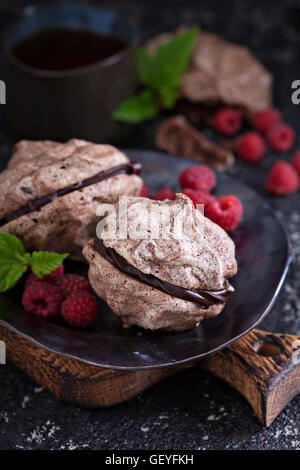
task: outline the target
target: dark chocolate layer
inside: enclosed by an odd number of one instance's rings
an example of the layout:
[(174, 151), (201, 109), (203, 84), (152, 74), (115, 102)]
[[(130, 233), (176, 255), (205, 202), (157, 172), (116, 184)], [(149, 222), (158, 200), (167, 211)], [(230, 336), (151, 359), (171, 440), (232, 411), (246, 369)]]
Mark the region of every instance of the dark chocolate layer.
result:
[(122, 272), (133, 277), (174, 297), (189, 301), (196, 302), (207, 308), (217, 303), (226, 303), (232, 291), (227, 280), (225, 281), (224, 288), (217, 291), (212, 291), (200, 289), (194, 290), (187, 289), (179, 286), (174, 285), (166, 281), (160, 279), (151, 274), (145, 274), (130, 264), (112, 248), (105, 247), (101, 239), (96, 238), (94, 241), (94, 249), (104, 258), (116, 267)]
[(18, 209), (13, 211), (1, 219), (0, 220), (0, 226), (1, 226), (24, 215), (37, 210), (49, 203), (63, 196), (75, 191), (97, 183), (124, 173), (129, 175), (134, 174), (139, 174), (142, 167), (140, 163), (136, 162), (131, 162), (116, 166), (98, 173), (77, 183), (65, 187), (47, 195), (28, 201), (27, 204)]

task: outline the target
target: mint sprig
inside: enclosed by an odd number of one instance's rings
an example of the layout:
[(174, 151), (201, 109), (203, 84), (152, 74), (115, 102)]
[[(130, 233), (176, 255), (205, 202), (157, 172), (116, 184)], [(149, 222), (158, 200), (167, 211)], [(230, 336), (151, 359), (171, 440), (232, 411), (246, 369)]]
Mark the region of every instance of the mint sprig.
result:
[(35, 251), (31, 253), (26, 252), (22, 241), (14, 235), (0, 232), (0, 293), (4, 292), (13, 287), (16, 283), (28, 269), (28, 267), (31, 267), (32, 272), (40, 278), (50, 273), (59, 267), (68, 255), (69, 254), (60, 254), (44, 251)]
[(159, 110), (159, 106), (152, 91), (148, 89), (145, 89), (138, 95), (130, 97), (121, 103), (118, 109), (114, 113), (114, 119), (131, 123), (136, 123), (142, 120), (149, 119), (154, 117), (158, 114)]
[(185, 32), (177, 35), (170, 40), (158, 46), (155, 53), (151, 54), (144, 48), (139, 49), (137, 55), (137, 67), (140, 80), (145, 88), (137, 95), (128, 98), (120, 104), (113, 114), (115, 120), (126, 122), (135, 123), (155, 117), (162, 106), (168, 109), (172, 109), (179, 96), (179, 90), (181, 83), (181, 76), (185, 72), (189, 65), (199, 31), (199, 27), (195, 25), (190, 28)]

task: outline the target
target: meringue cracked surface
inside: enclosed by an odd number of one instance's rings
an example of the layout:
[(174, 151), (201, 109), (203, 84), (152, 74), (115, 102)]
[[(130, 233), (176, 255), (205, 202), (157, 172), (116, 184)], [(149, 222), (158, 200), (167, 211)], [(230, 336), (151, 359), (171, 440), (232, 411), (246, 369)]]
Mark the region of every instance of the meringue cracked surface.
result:
[[(173, 216), (169, 227), (169, 239), (151, 238), (151, 232), (143, 238), (128, 237), (124, 239), (103, 237), (104, 249), (111, 249), (129, 265), (146, 275), (185, 289), (199, 292), (204, 291), (221, 291), (226, 284), (228, 293), (234, 290), (227, 281), (237, 273), (234, 243), (224, 230), (205, 217), (199, 210), (195, 210), (192, 201), (182, 194), (177, 194), (175, 201), (156, 201), (144, 198), (131, 197), (127, 199), (128, 209), (128, 227), (133, 224), (137, 227), (144, 225), (145, 211), (150, 215), (152, 208), (172, 208), (172, 214), (177, 214), (185, 208), (191, 217), (190, 230), (179, 239), (175, 237), (175, 225)], [(122, 318), (124, 326), (138, 325), (143, 328), (153, 330), (161, 329), (171, 331), (181, 331), (195, 327), (205, 318), (215, 317), (224, 309), (225, 302), (215, 302), (209, 306), (168, 294), (160, 289), (140, 280), (135, 276), (127, 274), (103, 256), (95, 247), (94, 240), (90, 240), (82, 252), (89, 263), (89, 278), (94, 291), (104, 299), (111, 309)], [(115, 208), (118, 215), (119, 207), (116, 203)]]
[[(120, 195), (137, 196), (140, 192), (142, 185), (142, 179), (136, 174), (119, 174), (82, 188), (77, 189), (70, 193), (57, 197), (56, 192), (77, 184), (100, 173), (121, 165), (129, 164), (129, 160), (126, 155), (111, 145), (101, 145), (78, 139), (72, 139), (65, 143), (60, 143), (52, 141), (33, 141), (23, 140), (16, 145), (12, 157), (8, 163), (7, 169), (0, 173), (0, 231), (14, 234), (21, 238), (27, 250), (51, 250), (61, 252), (67, 252), (75, 259), (82, 259), (82, 248), (94, 234), (97, 221), (96, 210), (100, 202), (117, 202)], [(38, 199), (50, 195), (51, 201), (34, 211), (34, 204)], [(31, 204), (33, 209), (29, 212), (9, 220), (13, 214)]]

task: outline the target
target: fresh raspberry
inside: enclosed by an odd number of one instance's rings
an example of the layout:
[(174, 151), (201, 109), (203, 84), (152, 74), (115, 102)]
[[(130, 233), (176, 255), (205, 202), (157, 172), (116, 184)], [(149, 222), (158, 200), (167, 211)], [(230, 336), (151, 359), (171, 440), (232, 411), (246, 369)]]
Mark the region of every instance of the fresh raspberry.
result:
[(214, 196), (207, 192), (194, 190), (190, 188), (183, 188), (182, 193), (189, 197), (192, 201), (194, 205), (195, 209), (197, 204), (202, 204), (206, 205), (211, 203), (215, 201), (216, 199)]
[(90, 293), (86, 292), (79, 292), (79, 293), (70, 295), (62, 304), (62, 315), (67, 322), (71, 325), (79, 327), (84, 328), (92, 324), (95, 320), (98, 314), (98, 304), (95, 298)]
[(243, 212), (243, 207), (241, 201), (236, 197), (232, 195), (227, 196), (223, 196), (214, 202), (210, 203), (205, 209), (205, 215), (214, 222), (220, 226), (228, 232), (233, 230), (237, 227), (241, 220)]
[(57, 278), (62, 277), (64, 272), (64, 267), (62, 263), (57, 269), (48, 275), (46, 275), (42, 278), (39, 278), (36, 274), (32, 273), (28, 276), (25, 282), (25, 289), (33, 282), (47, 282), (49, 283), (54, 284)]
[(236, 151), (238, 156), (243, 160), (249, 163), (255, 163), (259, 161), (264, 157), (266, 150), (265, 143), (263, 139), (258, 133), (254, 132), (248, 132), (238, 139), (236, 146)]
[(276, 162), (271, 169), (268, 175), (266, 183), (266, 187), (268, 191), (277, 195), (286, 195), (290, 194), (294, 192), (298, 189), (299, 185), (299, 178), (297, 172), (293, 166), (285, 161), (281, 160)]
[(254, 114), (253, 123), (253, 127), (260, 132), (264, 134), (268, 132), (273, 126), (281, 121), (281, 114), (277, 109), (271, 108), (270, 109), (266, 109), (258, 112)]
[(218, 110), (213, 119), (213, 126), (215, 130), (224, 135), (231, 136), (237, 133), (241, 129), (242, 123), (241, 113), (235, 109), (227, 108)]
[(140, 197), (149, 198), (151, 198), (151, 194), (150, 190), (147, 185), (143, 184), (142, 188), (140, 192)]
[[(25, 290), (34, 282), (47, 282), (44, 278), (40, 279), (38, 276), (33, 273), (31, 273), (27, 278), (25, 282), (24, 288)], [(52, 281), (49, 281), (50, 283), (54, 283), (53, 279)]]
[(64, 274), (64, 266), (62, 263), (59, 267), (48, 275), (45, 277), (53, 278), (51, 279), (56, 279), (63, 276)]
[(40, 317), (47, 319), (56, 316), (59, 312), (62, 302), (62, 297), (60, 292), (58, 288), (52, 284), (45, 282), (32, 282), (25, 290), (22, 299), (22, 303), (26, 311), (33, 313)]
[(291, 127), (286, 124), (282, 123), (278, 123), (269, 130), (267, 134), (267, 139), (270, 146), (274, 151), (279, 152), (285, 152), (291, 149), (294, 143), (295, 139), (295, 132)]
[(50, 277), (49, 275), (44, 276), (43, 278), (39, 278), (38, 276), (33, 273), (31, 273), (26, 279), (24, 287), (25, 289), (34, 282), (46, 282), (51, 284), (55, 284), (55, 279)]
[(209, 167), (205, 165), (199, 166), (192, 166), (186, 169), (181, 173), (179, 177), (179, 181), (181, 188), (189, 188), (202, 191), (209, 192), (215, 187), (216, 183), (216, 178), (214, 173)]
[(162, 188), (155, 194), (154, 199), (157, 200), (163, 201), (164, 200), (175, 200), (176, 196), (176, 194), (174, 190), (170, 188)]
[(62, 277), (56, 280), (56, 285), (61, 292), (64, 298), (72, 294), (76, 294), (83, 291), (87, 292), (91, 292), (91, 287), (89, 281), (84, 277), (74, 274), (67, 274)]
[(296, 151), (292, 157), (291, 162), (291, 163), (294, 167), (299, 175), (300, 175), (300, 151)]

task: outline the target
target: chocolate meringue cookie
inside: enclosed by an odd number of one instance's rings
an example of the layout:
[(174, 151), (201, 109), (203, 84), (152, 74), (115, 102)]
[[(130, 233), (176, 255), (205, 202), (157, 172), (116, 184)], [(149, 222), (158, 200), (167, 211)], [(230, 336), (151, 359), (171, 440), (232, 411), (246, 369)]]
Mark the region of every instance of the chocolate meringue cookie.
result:
[[(181, 331), (198, 326), (202, 319), (214, 317), (220, 313), (233, 290), (227, 280), (238, 272), (235, 257), (235, 247), (233, 242), (224, 230), (195, 210), (191, 200), (182, 194), (177, 194), (175, 201), (155, 201), (143, 198), (128, 198), (128, 227), (142, 225), (146, 210), (149, 215), (153, 207), (171, 208), (175, 215), (187, 208), (192, 217), (189, 232), (183, 234), (182, 238), (175, 238), (175, 222), (170, 223), (170, 238), (151, 238), (151, 234), (143, 238), (129, 237), (125, 239), (111, 238), (91, 240), (82, 252), (89, 263), (89, 278), (92, 286), (96, 293), (105, 300), (112, 310), (121, 317), (125, 326), (137, 325), (146, 329), (157, 330)], [(118, 215), (118, 206), (115, 211)]]
[(136, 173), (140, 172), (137, 165), (132, 165), (126, 155), (110, 145), (102, 145), (76, 139), (72, 139), (64, 144), (50, 141), (22, 141), (15, 146), (14, 153), (6, 169), (0, 175), (0, 231), (14, 234), (20, 237), (28, 250), (52, 250), (60, 252), (67, 252), (75, 259), (82, 259), (82, 248), (95, 233), (97, 219), (96, 210), (101, 202), (116, 202), (120, 195), (137, 196), (142, 186), (142, 180)]
[[(268, 108), (272, 105), (272, 75), (250, 51), (247, 47), (229, 42), (217, 35), (200, 30), (189, 69), (182, 75), (180, 95), (193, 103), (213, 104), (232, 106), (240, 108), (251, 115), (257, 111)], [(186, 27), (181, 27), (174, 33), (166, 33), (156, 36), (145, 45), (152, 53), (159, 45), (171, 39), (174, 35), (185, 31)]]

